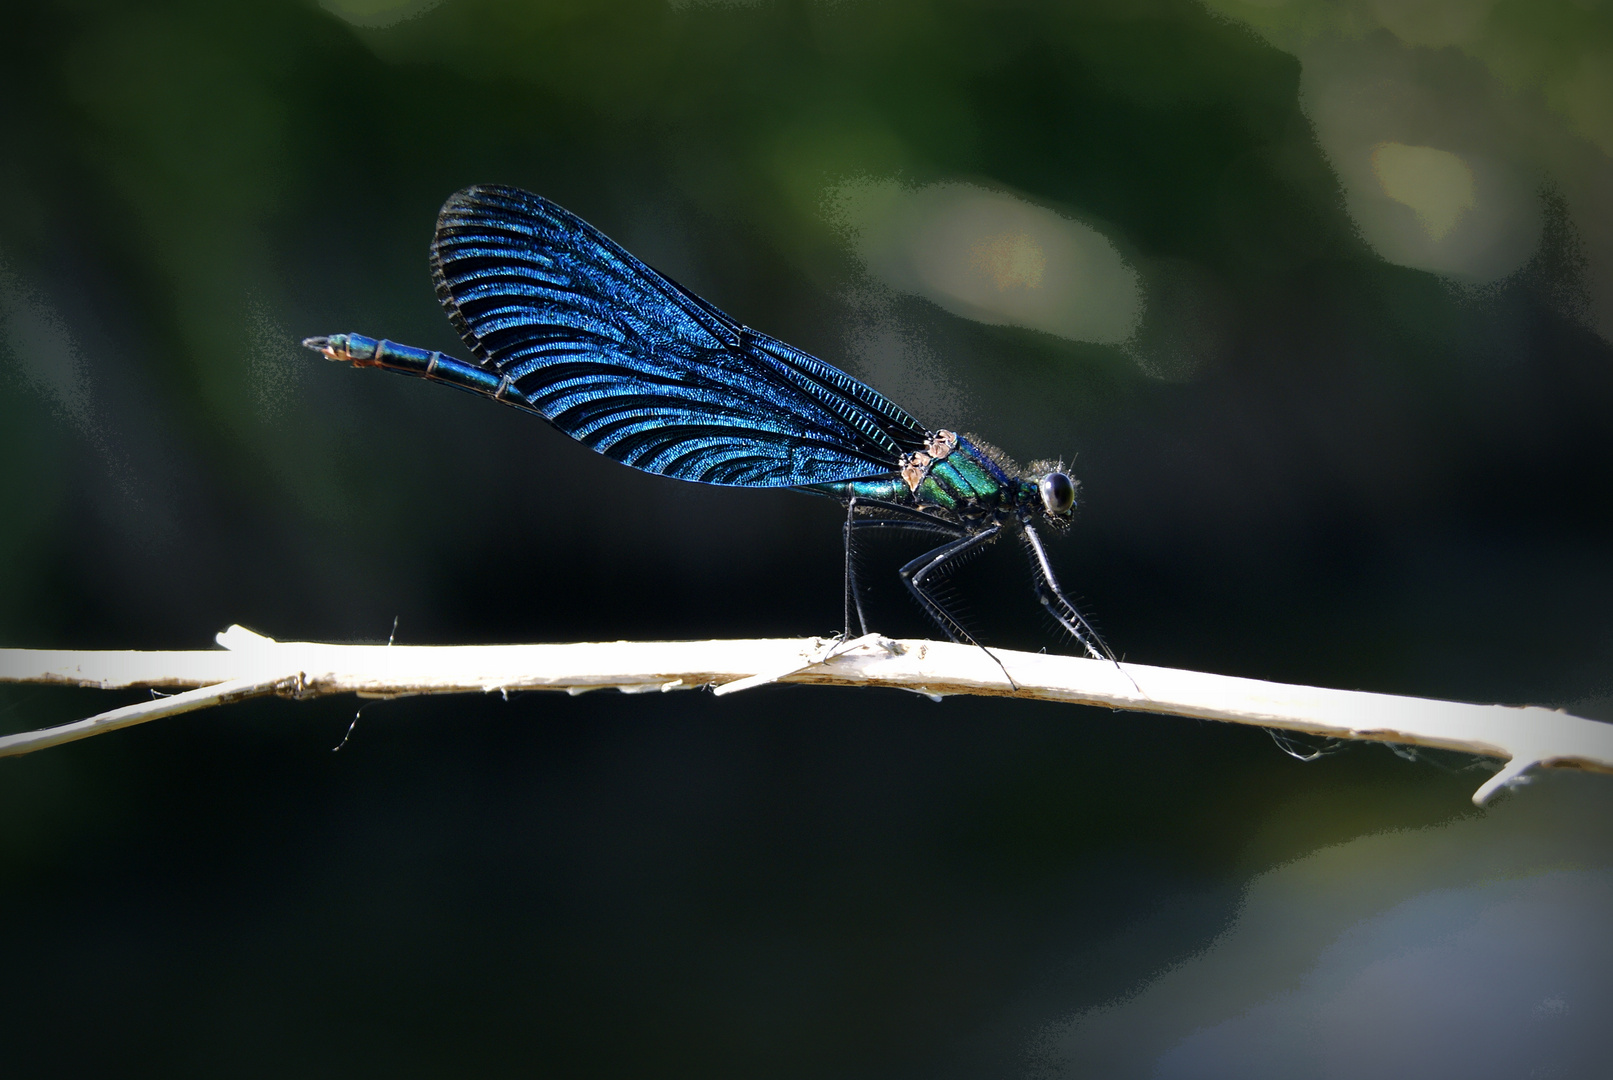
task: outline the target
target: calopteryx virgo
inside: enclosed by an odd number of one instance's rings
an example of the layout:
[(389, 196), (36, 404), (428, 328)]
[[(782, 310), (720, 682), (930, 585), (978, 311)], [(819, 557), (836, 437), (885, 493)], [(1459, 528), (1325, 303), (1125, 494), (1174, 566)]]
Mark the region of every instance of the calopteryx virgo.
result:
[(927, 427), (870, 387), (796, 348), (743, 325), (634, 257), (581, 219), (539, 195), (504, 186), (474, 186), (449, 197), (439, 216), (430, 256), (437, 296), (477, 362), (353, 333), (307, 338), (304, 344), (335, 360), (425, 377), (537, 414), (570, 437), (619, 462), (644, 471), (698, 483), (748, 487), (793, 487), (845, 503), (845, 630), (866, 629), (853, 554), (854, 537), (865, 529), (908, 529), (944, 538), (940, 545), (900, 567), (900, 578), (924, 610), (951, 639), (979, 644), (935, 595), (935, 586), (960, 560), (1012, 530), (1023, 540), (1040, 604), (1095, 658), (1115, 658), (1058, 585), (1037, 526), (1067, 529), (1076, 503), (1076, 485), (1060, 464), (1038, 463), (1024, 475), (1003, 453), (954, 430)]

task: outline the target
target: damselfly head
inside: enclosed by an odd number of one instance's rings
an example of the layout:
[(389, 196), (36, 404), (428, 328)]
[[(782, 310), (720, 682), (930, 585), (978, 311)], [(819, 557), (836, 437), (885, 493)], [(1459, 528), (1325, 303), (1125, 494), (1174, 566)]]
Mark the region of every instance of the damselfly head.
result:
[(1038, 490), (1044, 510), (1051, 518), (1064, 519), (1070, 515), (1075, 504), (1075, 484), (1069, 476), (1061, 471), (1055, 470), (1043, 475), (1038, 484)]

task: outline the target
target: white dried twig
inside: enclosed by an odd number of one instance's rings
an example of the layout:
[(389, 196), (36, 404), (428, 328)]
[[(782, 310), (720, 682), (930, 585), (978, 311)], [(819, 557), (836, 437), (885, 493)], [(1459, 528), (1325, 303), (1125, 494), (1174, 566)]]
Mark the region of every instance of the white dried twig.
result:
[(978, 648), (930, 641), (894, 641), (872, 634), (847, 642), (807, 639), (441, 647), (336, 645), (275, 641), (235, 625), (216, 637), (223, 650), (188, 652), (67, 652), (0, 649), (0, 680), (105, 687), (200, 687), (66, 725), (0, 738), (0, 756), (21, 754), (172, 714), (267, 694), (301, 697), (350, 692), (373, 698), (444, 693), (540, 690), (654, 692), (714, 686), (719, 696), (770, 682), (897, 687), (935, 696), (978, 694), (1020, 697), (1217, 720), (1332, 737), (1447, 749), (1502, 759), (1506, 764), (1473, 795), (1479, 805), (1535, 767), (1570, 767), (1613, 773), (1613, 726), (1543, 708), (1472, 704), (1300, 686), (1131, 664), (993, 649), (994, 660)]

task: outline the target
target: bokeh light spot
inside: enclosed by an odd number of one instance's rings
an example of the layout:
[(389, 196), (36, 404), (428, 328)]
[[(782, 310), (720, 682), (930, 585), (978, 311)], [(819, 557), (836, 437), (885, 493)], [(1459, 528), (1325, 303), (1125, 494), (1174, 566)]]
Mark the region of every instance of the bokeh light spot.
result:
[(1410, 146), (1395, 142), (1379, 142), (1371, 151), (1372, 168), (1382, 189), (1390, 198), (1411, 208), (1426, 232), (1437, 242), (1450, 233), (1463, 213), (1477, 207), (1473, 171), (1459, 155), (1427, 146)]
[(845, 233), (872, 276), (900, 292), (920, 296), (959, 316), (985, 323), (1026, 327), (1072, 340), (1116, 344), (1129, 340), (1138, 325), (1143, 307), (1140, 278), (1107, 237), (1093, 227), (1004, 192), (957, 182), (911, 188), (892, 180), (859, 179), (836, 187), (825, 202), (828, 215)]
[(1033, 237), (1026, 233), (1015, 233), (987, 238), (977, 242), (971, 250), (969, 265), (988, 274), (1000, 290), (1016, 287), (1032, 289), (1042, 286), (1047, 262), (1045, 254)]

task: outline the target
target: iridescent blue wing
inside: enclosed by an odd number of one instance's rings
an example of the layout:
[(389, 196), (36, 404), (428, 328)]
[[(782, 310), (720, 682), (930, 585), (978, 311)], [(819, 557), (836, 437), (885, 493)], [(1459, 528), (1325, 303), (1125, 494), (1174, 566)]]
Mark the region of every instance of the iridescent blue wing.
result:
[(750, 330), (639, 261), (584, 221), (540, 196), (509, 187), (477, 185), (451, 196), (439, 216), (431, 257), (438, 296), (465, 342), (488, 368), (510, 380), (509, 389), (563, 432), (615, 460), (645, 471), (710, 484), (750, 486), (804, 486), (891, 473), (902, 453), (923, 448), (926, 430), (918, 421), (858, 380), (780, 341)]

